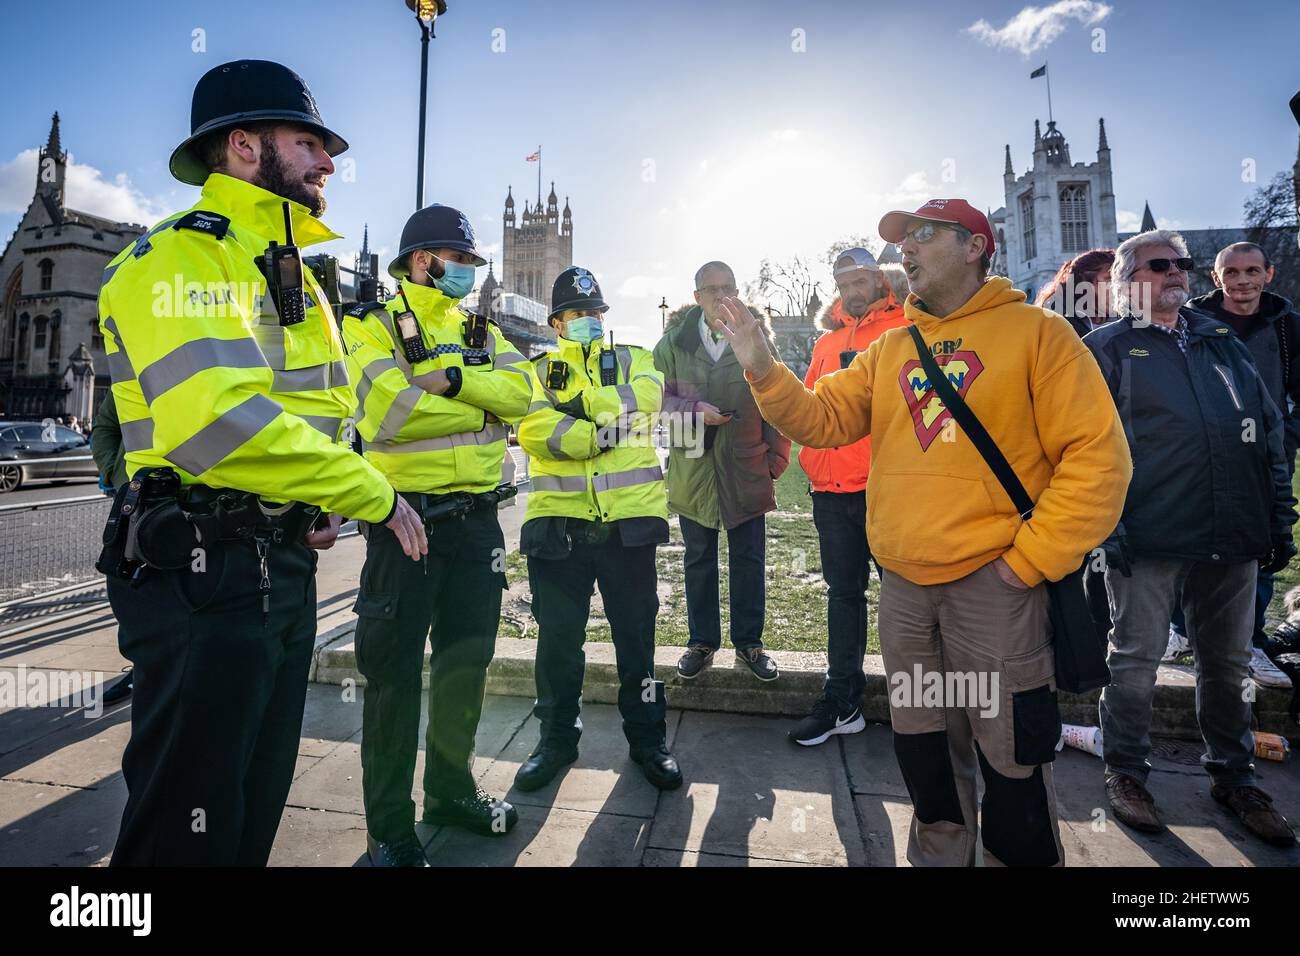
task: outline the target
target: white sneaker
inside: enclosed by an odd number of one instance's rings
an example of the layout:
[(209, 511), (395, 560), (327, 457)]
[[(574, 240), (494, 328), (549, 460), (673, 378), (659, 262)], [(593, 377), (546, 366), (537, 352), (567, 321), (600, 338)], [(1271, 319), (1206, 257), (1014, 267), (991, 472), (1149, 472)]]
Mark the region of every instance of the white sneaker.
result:
[(1262, 649), (1256, 647), (1252, 647), (1250, 666), (1251, 675), (1257, 684), (1268, 687), (1286, 689), (1290, 689), (1293, 685), (1289, 677), (1275, 665)]
[(1178, 633), (1171, 624), (1166, 650), (1160, 661), (1166, 663), (1174, 662), (1177, 658), (1190, 650), (1190, 645), (1187, 639)]

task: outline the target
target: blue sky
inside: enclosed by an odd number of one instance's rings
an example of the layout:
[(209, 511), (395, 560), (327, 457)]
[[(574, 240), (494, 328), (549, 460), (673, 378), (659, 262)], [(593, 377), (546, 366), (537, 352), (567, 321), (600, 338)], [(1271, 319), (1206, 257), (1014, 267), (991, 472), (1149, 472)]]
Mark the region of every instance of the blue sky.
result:
[[(522, 160), (541, 143), (545, 183), (573, 205), (576, 260), (595, 271), (614, 307), (609, 322), (632, 342), (653, 343), (661, 295), (673, 306), (689, 300), (694, 267), (712, 257), (731, 260), (742, 282), (755, 276), (760, 258), (821, 257), (832, 242), (856, 234), (872, 236), (883, 211), (953, 194), (990, 209), (1002, 204), (1003, 143), (1009, 143), (1017, 172), (1029, 165), (1034, 118), (1046, 119), (1046, 85), (1028, 72), (1049, 60), (1054, 112), (1077, 161), (1094, 159), (1099, 115), (1106, 118), (1122, 230), (1148, 199), (1162, 226), (1238, 225), (1243, 200), (1255, 185), (1242, 181), (1242, 162), (1253, 159), (1260, 183), (1295, 162), (1298, 132), (1285, 104), (1300, 84), (1294, 51), (1300, 10), (1291, 0), (1260, 0), (1235, 20), (1223, 3), (1060, 0), (1030, 5), (1014, 2), (680, 2), (452, 0), (432, 45), (427, 199), (459, 206), (471, 217), (483, 245), (500, 250), (502, 204), (509, 183), (519, 201), (536, 194), (536, 167)], [(69, 187), (70, 205), (121, 218), (152, 219), (192, 203), (197, 191), (171, 180), (165, 164), (170, 151), (187, 133), (192, 85), (206, 69), (239, 56), (282, 60), (307, 78), (327, 121), (351, 141), (355, 179), (330, 182), (328, 224), (348, 237), (329, 250), (350, 260), (369, 221), (372, 245), (389, 254), (414, 203), (419, 31), (400, 0), (224, 2), (138, 0), (115, 6), (73, 2), (4, 10), (0, 40), (0, 88), (7, 90), (0, 132), (0, 236), (8, 238), (32, 191), (35, 148), (45, 140), (51, 112), (60, 110), (64, 142), (79, 167)], [(202, 30), (206, 52), (193, 51), (195, 29)]]

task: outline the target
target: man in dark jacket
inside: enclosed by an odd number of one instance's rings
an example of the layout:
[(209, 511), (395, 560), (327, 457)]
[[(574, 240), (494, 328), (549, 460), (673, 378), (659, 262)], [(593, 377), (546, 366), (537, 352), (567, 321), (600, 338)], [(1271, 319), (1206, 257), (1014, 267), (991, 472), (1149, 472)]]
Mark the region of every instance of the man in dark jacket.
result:
[[(1289, 300), (1264, 290), (1274, 277), (1274, 268), (1265, 251), (1255, 243), (1241, 242), (1227, 246), (1218, 253), (1212, 275), (1217, 291), (1193, 300), (1188, 304), (1230, 326), (1250, 351), (1268, 393), (1281, 412), (1285, 424), (1284, 445), (1288, 468), (1294, 473), (1295, 452), (1300, 441), (1300, 403), (1291, 408), (1291, 402), (1300, 402), (1300, 317)], [(1261, 572), (1257, 579), (1251, 671), (1255, 681), (1266, 686), (1290, 688), (1291, 682), (1266, 655), (1265, 613), (1273, 594), (1273, 575)]]
[[(688, 646), (678, 665), (678, 673), (687, 680), (698, 675), (721, 646), (718, 552), (719, 532), (727, 531), (730, 596), (730, 635), (738, 658), (762, 681), (775, 680), (779, 669), (761, 645), (765, 611), (765, 514), (775, 509), (775, 481), (789, 465), (790, 442), (762, 419), (735, 354), (717, 329), (719, 300), (737, 293), (733, 272), (724, 262), (708, 262), (695, 273), (696, 305), (671, 326), (654, 349), (655, 366), (665, 374), (664, 415), (668, 417), (671, 442), (667, 484), (668, 505), (678, 514), (685, 547), (685, 581), (689, 634)], [(702, 431), (702, 441), (685, 441)]]
[(1255, 781), (1251, 702), (1242, 685), (1248, 681), (1255, 583), (1258, 570), (1277, 571), (1296, 553), (1290, 531), (1296, 517), (1284, 451), (1282, 418), (1246, 347), (1225, 323), (1185, 305), (1192, 262), (1179, 234), (1155, 229), (1128, 239), (1118, 248), (1111, 278), (1123, 318), (1089, 334), (1084, 341), (1096, 357), (1117, 404), (1135, 465), (1120, 524), (1106, 546), (1106, 582), (1114, 618), (1108, 663), (1113, 677), (1100, 700), (1107, 797), (1118, 818), (1136, 829), (1154, 833), (1163, 827), (1148, 789), (1151, 710), (1155, 681), (1169, 621), (1179, 593), (1197, 666), (1196, 712), (1207, 752), (1201, 760), (1212, 779), (1211, 795), (1266, 841), (1285, 847), (1295, 844), (1294, 832)]

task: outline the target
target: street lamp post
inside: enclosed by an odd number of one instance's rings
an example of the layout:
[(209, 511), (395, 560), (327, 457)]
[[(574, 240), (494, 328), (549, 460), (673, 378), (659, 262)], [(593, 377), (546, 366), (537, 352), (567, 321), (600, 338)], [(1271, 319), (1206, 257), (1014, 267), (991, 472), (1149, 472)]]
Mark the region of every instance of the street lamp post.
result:
[(421, 30), (421, 66), (416, 201), (416, 210), (423, 208), (423, 188), (424, 182), (426, 123), (427, 79), (429, 42), (431, 36), (436, 36), (433, 29), (437, 16), (447, 13), (447, 0), (405, 0), (405, 4), (415, 15)]

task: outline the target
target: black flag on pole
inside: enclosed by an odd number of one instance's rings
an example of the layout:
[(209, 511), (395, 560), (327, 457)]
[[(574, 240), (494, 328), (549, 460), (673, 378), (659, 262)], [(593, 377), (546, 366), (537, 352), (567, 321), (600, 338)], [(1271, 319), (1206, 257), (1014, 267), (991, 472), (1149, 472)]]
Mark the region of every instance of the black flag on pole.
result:
[(1035, 78), (1046, 75), (1047, 67), (1045, 63), (1043, 66), (1031, 72), (1030, 79)]

